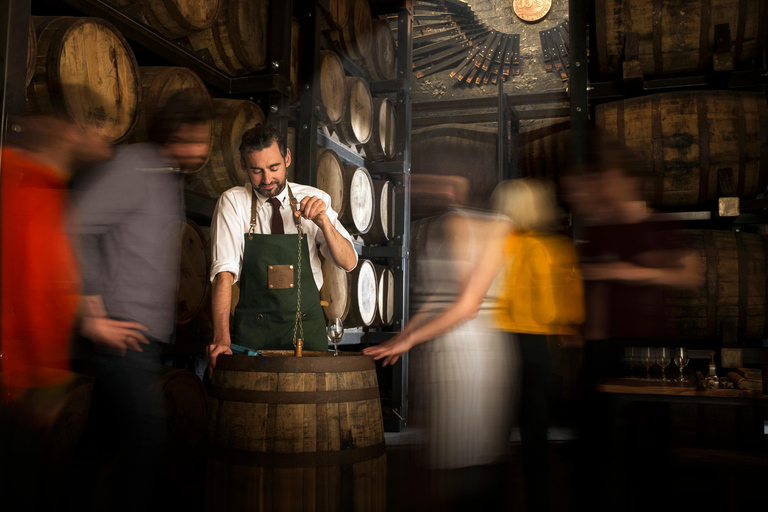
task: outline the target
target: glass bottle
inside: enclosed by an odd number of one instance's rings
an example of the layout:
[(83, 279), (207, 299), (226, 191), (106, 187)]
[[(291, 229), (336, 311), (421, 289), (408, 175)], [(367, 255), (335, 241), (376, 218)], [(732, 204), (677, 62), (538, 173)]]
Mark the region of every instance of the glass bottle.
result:
[(716, 373), (716, 366), (714, 361), (714, 357), (715, 351), (710, 351), (711, 360), (709, 366), (709, 372), (707, 376), (707, 380), (713, 382), (713, 388), (719, 388), (719, 379)]

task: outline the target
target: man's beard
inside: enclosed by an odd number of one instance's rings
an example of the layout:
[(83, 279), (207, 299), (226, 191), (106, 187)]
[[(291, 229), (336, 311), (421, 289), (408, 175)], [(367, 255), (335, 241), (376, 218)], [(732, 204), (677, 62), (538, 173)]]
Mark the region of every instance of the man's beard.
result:
[(271, 197), (275, 197), (281, 193), (284, 189), (286, 185), (287, 180), (283, 180), (282, 182), (278, 182), (276, 187), (270, 191), (263, 189), (261, 183), (257, 188), (258, 192), (265, 197), (269, 198)]

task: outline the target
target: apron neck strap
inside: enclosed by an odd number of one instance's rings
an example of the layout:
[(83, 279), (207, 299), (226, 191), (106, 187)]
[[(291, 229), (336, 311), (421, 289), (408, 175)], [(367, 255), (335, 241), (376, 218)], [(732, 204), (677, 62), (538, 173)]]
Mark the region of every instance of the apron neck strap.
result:
[(301, 217), (296, 215), (299, 210), (299, 204), (296, 198), (293, 194), (290, 187), (286, 181), (286, 186), (290, 204), (293, 215), (293, 219), (296, 226), (299, 234), (303, 233), (302, 232), (301, 225)]

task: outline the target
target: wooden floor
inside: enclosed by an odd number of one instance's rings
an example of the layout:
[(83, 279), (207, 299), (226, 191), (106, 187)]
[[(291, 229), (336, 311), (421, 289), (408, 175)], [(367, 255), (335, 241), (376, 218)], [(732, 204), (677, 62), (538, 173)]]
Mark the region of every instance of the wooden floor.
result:
[[(596, 498), (594, 506), (574, 505), (574, 466), (577, 456), (573, 449), (573, 439), (570, 429), (550, 429), (550, 511), (557, 512), (609, 510), (613, 512), (704, 510), (737, 511), (753, 509), (755, 503), (765, 503), (765, 486), (768, 481), (768, 460), (763, 452), (746, 454), (728, 450), (716, 451), (714, 455), (708, 450), (673, 449), (669, 458), (660, 460), (634, 452), (632, 460), (619, 461), (623, 469), (618, 470), (633, 476), (619, 480), (619, 490), (610, 488), (608, 482), (591, 481), (596, 493), (613, 496), (598, 506)], [(525, 469), (521, 463), (520, 441), (513, 438), (510, 444), (509, 463), (497, 466), (486, 466), (447, 471), (426, 472), (412, 467), (409, 462), (409, 449), (413, 446), (409, 432), (386, 433), (388, 465), (387, 511), (399, 512), (424, 511), (527, 511), (524, 482)], [(605, 457), (606, 453), (589, 453), (589, 457)]]
[[(526, 507), (524, 484), (519, 439), (513, 434), (509, 447), (508, 462), (503, 464), (442, 471), (424, 471), (410, 465), (410, 451), (413, 447), (413, 433), (406, 430), (401, 433), (386, 433), (388, 470), (387, 495), (387, 510), (395, 512), (426, 511), (525, 511)], [(550, 434), (550, 466), (552, 511), (571, 512), (571, 488), (573, 464), (561, 456), (560, 449), (565, 441), (572, 438), (569, 431), (562, 429), (554, 429)]]

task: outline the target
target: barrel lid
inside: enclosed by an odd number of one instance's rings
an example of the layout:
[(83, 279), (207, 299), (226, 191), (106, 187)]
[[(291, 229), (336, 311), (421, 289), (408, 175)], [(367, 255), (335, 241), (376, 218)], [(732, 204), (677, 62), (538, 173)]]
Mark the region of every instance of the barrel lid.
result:
[(372, 262), (368, 260), (363, 260), (358, 263), (359, 271), (356, 284), (357, 288), (357, 303), (353, 306), (358, 309), (360, 317), (366, 326), (374, 322), (377, 308), (377, 278), (374, 266)]
[(374, 200), (374, 192), (372, 180), (367, 170), (361, 167), (356, 167), (353, 172), (348, 193), (349, 197), (347, 206), (350, 210), (355, 229), (359, 233), (367, 233), (372, 226), (374, 214), (373, 204)]
[(334, 356), (332, 351), (303, 351), (303, 357), (294, 357), (294, 351), (264, 350), (260, 356), (220, 355), (217, 361), (216, 370), (255, 372), (292, 373), (328, 373), (375, 370), (375, 363), (371, 357), (360, 353), (339, 352), (339, 356)]

